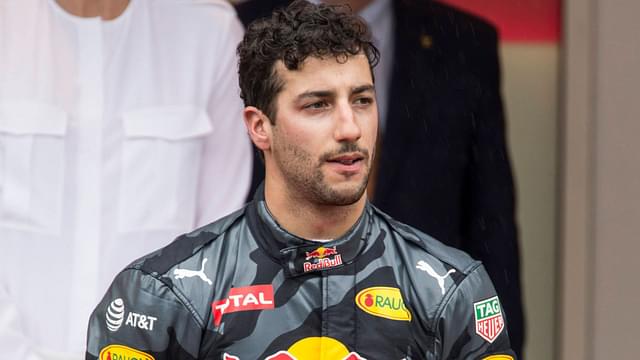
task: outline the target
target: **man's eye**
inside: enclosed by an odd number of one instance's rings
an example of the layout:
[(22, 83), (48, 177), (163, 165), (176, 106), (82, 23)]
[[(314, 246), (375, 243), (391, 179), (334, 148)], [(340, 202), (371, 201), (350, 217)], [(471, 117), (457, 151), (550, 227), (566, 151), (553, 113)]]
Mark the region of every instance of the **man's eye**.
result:
[(360, 97), (362, 98), (357, 98), (355, 101), (356, 104), (365, 105), (367, 105), (373, 103), (373, 98), (369, 97)]
[(318, 101), (304, 106), (305, 109), (321, 109), (327, 106), (327, 103), (323, 101)]

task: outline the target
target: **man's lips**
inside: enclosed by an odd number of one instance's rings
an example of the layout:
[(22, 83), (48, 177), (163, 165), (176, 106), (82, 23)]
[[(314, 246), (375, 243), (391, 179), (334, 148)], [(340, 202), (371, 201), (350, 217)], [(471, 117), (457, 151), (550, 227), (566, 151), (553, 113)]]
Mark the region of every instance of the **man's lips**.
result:
[(365, 156), (361, 154), (357, 153), (352, 153), (350, 154), (341, 154), (341, 155), (330, 158), (327, 160), (328, 162), (340, 164), (348, 166), (361, 161), (365, 158)]
[(343, 154), (337, 156), (331, 157), (326, 160), (329, 167), (335, 171), (343, 175), (347, 176), (351, 176), (360, 173), (364, 167), (366, 156), (361, 153), (349, 153)]

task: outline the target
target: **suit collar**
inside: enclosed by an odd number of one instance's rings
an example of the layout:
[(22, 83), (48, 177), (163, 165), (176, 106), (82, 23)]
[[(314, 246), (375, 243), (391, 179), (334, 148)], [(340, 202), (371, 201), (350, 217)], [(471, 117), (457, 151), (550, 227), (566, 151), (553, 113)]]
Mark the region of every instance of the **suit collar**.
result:
[(334, 269), (342, 267), (355, 261), (366, 245), (371, 228), (371, 222), (373, 218), (373, 207), (367, 202), (363, 213), (355, 224), (342, 237), (323, 243), (302, 238), (290, 233), (279, 225), (268, 209), (264, 197), (264, 189), (262, 184), (256, 192), (254, 199), (247, 207), (247, 215), (250, 229), (259, 246), (276, 262), (281, 265), (286, 276), (292, 277)]

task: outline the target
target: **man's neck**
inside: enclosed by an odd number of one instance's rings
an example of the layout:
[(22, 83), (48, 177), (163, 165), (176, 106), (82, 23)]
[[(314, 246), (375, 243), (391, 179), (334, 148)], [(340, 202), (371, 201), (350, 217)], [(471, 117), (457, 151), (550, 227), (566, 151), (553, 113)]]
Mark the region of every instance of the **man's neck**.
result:
[(64, 10), (73, 15), (81, 17), (100, 17), (104, 20), (113, 20), (122, 14), (129, 4), (129, 0), (55, 0)]
[(292, 234), (305, 239), (335, 239), (346, 233), (358, 220), (364, 210), (366, 202), (366, 193), (354, 204), (344, 206), (324, 205), (314, 204), (292, 195), (284, 189), (284, 183), (275, 184), (267, 179), (265, 183), (265, 199), (269, 210), (280, 226)]

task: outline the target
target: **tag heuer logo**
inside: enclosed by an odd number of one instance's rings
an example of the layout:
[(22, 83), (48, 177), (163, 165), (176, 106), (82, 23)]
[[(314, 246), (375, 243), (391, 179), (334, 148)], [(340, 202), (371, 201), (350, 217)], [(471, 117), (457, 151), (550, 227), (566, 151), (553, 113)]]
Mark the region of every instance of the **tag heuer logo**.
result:
[(490, 343), (492, 343), (500, 334), (503, 330), (505, 325), (500, 303), (498, 297), (497, 296), (478, 302), (474, 303), (476, 333), (481, 337)]

